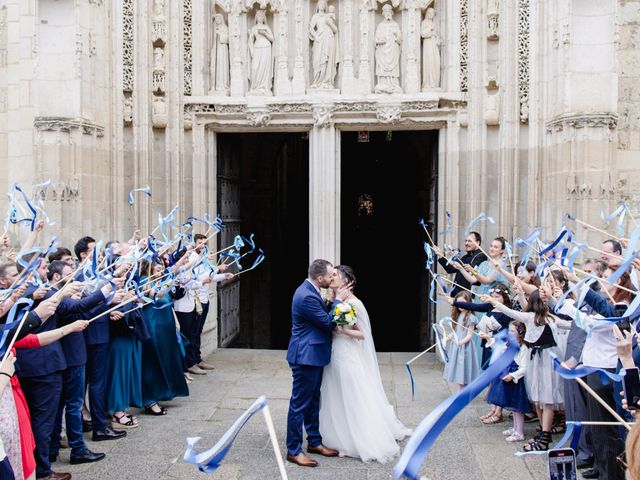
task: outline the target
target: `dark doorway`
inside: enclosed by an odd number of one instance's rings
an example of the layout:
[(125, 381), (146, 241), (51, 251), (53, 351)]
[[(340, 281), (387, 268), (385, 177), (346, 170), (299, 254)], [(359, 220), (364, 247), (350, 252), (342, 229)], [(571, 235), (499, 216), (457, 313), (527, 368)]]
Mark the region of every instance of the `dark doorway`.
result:
[[(291, 298), (300, 281), (305, 278), (308, 265), (309, 239), (308, 187), (309, 181), (308, 165), (309, 145), (304, 133), (226, 133), (217, 135), (218, 179), (218, 203), (226, 226), (219, 241), (220, 249), (229, 244), (238, 232), (246, 236), (254, 232), (257, 245), (265, 251), (266, 259), (258, 268), (228, 285), (222, 285), (219, 291), (219, 341), (221, 346), (286, 349), (289, 341), (291, 324)], [(228, 328), (224, 322), (236, 323), (239, 328)], [(251, 266), (249, 261), (244, 268)]]
[(341, 262), (354, 267), (357, 278), (357, 296), (363, 300), (371, 319), (377, 351), (415, 351), (427, 343), (432, 309), (427, 299), (427, 277), (425, 273), (422, 245), (424, 234), (418, 224), (419, 218), (435, 219), (436, 179), (438, 140), (438, 131), (395, 131), (391, 132), (342, 132), (341, 140)]

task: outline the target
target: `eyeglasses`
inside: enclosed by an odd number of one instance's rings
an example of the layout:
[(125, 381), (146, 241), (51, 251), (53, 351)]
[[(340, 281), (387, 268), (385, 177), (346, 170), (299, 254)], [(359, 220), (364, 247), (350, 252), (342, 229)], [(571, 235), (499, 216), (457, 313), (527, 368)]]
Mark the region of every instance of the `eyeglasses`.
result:
[(626, 457), (626, 452), (622, 453), (616, 457), (616, 461), (618, 465), (621, 469), (622, 471), (626, 471), (628, 467)]

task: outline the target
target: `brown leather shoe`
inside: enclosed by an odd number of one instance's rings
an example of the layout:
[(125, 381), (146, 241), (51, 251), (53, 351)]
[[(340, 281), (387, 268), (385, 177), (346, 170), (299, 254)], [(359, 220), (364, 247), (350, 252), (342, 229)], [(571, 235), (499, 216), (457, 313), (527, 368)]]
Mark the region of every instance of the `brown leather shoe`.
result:
[(51, 472), (49, 476), (45, 477), (44, 476), (44, 480), (71, 480), (72, 476), (70, 473), (55, 472)]
[(313, 447), (309, 446), (307, 450), (308, 453), (313, 453), (322, 455), (326, 457), (337, 457), (340, 453), (336, 450), (328, 448), (322, 445), (318, 445), (320, 446)]
[(294, 456), (289, 454), (287, 456), (287, 460), (300, 466), (307, 467), (318, 467), (318, 462), (312, 459), (307, 456), (302, 452), (298, 453), (300, 454)]

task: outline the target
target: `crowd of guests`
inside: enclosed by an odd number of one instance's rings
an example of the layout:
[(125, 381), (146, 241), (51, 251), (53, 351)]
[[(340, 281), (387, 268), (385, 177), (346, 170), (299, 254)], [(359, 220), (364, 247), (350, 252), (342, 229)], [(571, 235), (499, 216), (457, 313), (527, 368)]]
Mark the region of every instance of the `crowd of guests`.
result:
[[(613, 283), (605, 280), (623, 264), (623, 246), (618, 240), (606, 240), (599, 249), (600, 257), (585, 260), (579, 268), (566, 268), (552, 251), (538, 259), (539, 247), (527, 261), (515, 263), (508, 257), (505, 238), (493, 238), (487, 251), (481, 248), (481, 235), (473, 231), (465, 239), (466, 255), (452, 257), (434, 246), (439, 262), (448, 273), (455, 274), (451, 289), (443, 298), (452, 305), (451, 316), (436, 327), (439, 336), (447, 342), (444, 378), (462, 388), (472, 382), (489, 365), (495, 334), (508, 328), (521, 347), (509, 369), (491, 384), (487, 397), (489, 411), (479, 419), (485, 424), (505, 423), (508, 410), (513, 418), (513, 426), (502, 432), (507, 442), (522, 442), (524, 451), (547, 451), (552, 444), (553, 436), (566, 433), (566, 421), (617, 422), (618, 425), (593, 425), (582, 428), (576, 460), (583, 477), (610, 480), (624, 479), (626, 465), (636, 465), (630, 459), (640, 454), (638, 439), (640, 426), (635, 426), (629, 434), (613, 415), (575, 380), (564, 379), (554, 370), (553, 361), (556, 357), (563, 368), (594, 367), (611, 373), (640, 366), (640, 352), (636, 340), (639, 314), (618, 322), (601, 322), (602, 318), (622, 317), (637, 295), (640, 264), (638, 260)], [(627, 422), (633, 422), (639, 398), (624, 399), (622, 382), (604, 381), (600, 373), (593, 373), (583, 378), (588, 386), (614, 411)], [(537, 422), (537, 433), (527, 438), (524, 422)], [(637, 465), (627, 471), (628, 478), (640, 479)], [(593, 283), (578, 284), (585, 275), (595, 277)], [(548, 268), (536, 275), (538, 264), (547, 262)], [(625, 437), (627, 444), (625, 461)]]
[[(200, 350), (200, 339), (207, 316), (211, 284), (233, 278), (223, 263), (215, 270), (201, 261), (206, 254), (207, 236), (195, 234), (189, 246), (159, 252), (151, 258), (141, 255), (150, 248), (137, 231), (128, 242), (110, 241), (98, 253), (95, 239), (86, 236), (78, 240), (71, 251), (63, 246), (46, 254), (17, 255), (10, 247), (9, 234), (0, 237), (0, 290), (8, 293), (0, 294), (0, 338), (4, 338), (5, 347), (15, 342), (0, 370), (0, 479), (71, 479), (71, 474), (52, 470), (62, 446), (70, 447), (70, 464), (94, 462), (104, 459), (106, 454), (90, 451), (85, 442), (84, 432), (95, 442), (116, 440), (126, 436), (127, 430), (138, 427), (138, 419), (129, 408), (138, 408), (148, 415), (163, 416), (168, 410), (159, 403), (189, 395), (188, 383), (215, 367), (203, 361)], [(43, 227), (41, 221), (19, 250), (29, 253)], [(101, 276), (87, 279), (85, 265), (95, 260)], [(36, 266), (26, 277), (22, 272), (27, 263)]]

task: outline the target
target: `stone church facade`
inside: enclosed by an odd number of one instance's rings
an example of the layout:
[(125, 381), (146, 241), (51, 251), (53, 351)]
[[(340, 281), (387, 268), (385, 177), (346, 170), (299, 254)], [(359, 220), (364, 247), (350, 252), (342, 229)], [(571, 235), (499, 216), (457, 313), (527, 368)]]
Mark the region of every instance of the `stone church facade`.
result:
[[(446, 210), (451, 213), (455, 226), (462, 226), (483, 210), (497, 220), (483, 234), (516, 237), (541, 224), (553, 235), (566, 211), (597, 224), (601, 207), (608, 211), (623, 200), (639, 211), (640, 159), (640, 1), (627, 0), (0, 0), (0, 185), (30, 184), (52, 179), (47, 196), (48, 213), (59, 221), (53, 228), (67, 244), (87, 232), (98, 238), (127, 238), (134, 226), (150, 232), (159, 212), (166, 213), (177, 203), (185, 215), (234, 209), (233, 193), (220, 195), (226, 177), (220, 175), (219, 139), (227, 133), (291, 132), (308, 139), (308, 258), (323, 257), (339, 261), (341, 254), (341, 172), (346, 161), (340, 139), (352, 132), (435, 131), (437, 136), (427, 216), (442, 229)], [(127, 192), (149, 184), (154, 201), (127, 205)], [(209, 320), (211, 333), (218, 327), (213, 314)]]

